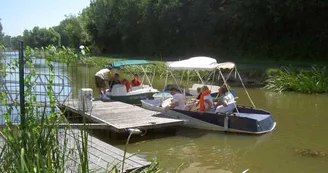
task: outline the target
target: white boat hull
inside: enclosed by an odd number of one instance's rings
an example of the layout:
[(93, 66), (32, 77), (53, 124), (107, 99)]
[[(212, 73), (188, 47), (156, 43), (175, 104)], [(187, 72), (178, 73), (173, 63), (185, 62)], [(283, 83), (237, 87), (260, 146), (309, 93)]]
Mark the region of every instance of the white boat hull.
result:
[[(225, 125), (220, 126), (212, 123), (200, 120), (201, 119), (194, 118), (186, 114), (181, 113), (176, 110), (166, 109), (162, 107), (160, 107), (161, 103), (161, 100), (141, 100), (142, 106), (144, 108), (150, 110), (161, 112), (166, 115), (170, 117), (179, 119), (184, 120), (184, 125), (187, 127), (195, 128), (199, 129), (215, 131), (219, 131), (232, 132), (238, 133), (257, 134), (262, 134), (267, 133), (275, 129), (276, 124), (274, 121), (273, 123), (269, 129), (261, 131), (249, 131), (231, 128), (228, 128), (228, 124), (225, 128)], [(220, 116), (213, 113), (212, 112), (213, 116)], [(202, 116), (200, 112), (198, 116)]]

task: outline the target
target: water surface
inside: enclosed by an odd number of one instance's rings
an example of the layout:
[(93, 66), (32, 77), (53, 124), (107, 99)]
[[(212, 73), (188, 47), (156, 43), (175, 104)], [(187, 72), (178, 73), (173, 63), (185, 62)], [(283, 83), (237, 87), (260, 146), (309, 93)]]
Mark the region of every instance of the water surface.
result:
[[(206, 131), (188, 128), (179, 128), (174, 135), (147, 139), (129, 144), (128, 148), (128, 152), (134, 152), (150, 161), (156, 156), (165, 172), (175, 172), (178, 168), (182, 172), (241, 172), (247, 169), (252, 173), (305, 172), (328, 172), (328, 113), (328, 95), (309, 95), (293, 93), (277, 93), (268, 91), (258, 88), (252, 88), (248, 90), (256, 106), (271, 112), (274, 119), (277, 123), (276, 129), (272, 132), (267, 134), (258, 136), (254, 135), (230, 134), (219, 132)], [(58, 65), (57, 74), (64, 75), (71, 80), (65, 80), (64, 94), (71, 93), (71, 98), (77, 98), (78, 89), (85, 87), (94, 88), (94, 96), (99, 97), (94, 82), (94, 75), (99, 68), (94, 67), (82, 66), (75, 68)], [(251, 105), (245, 93), (242, 88), (234, 88), (239, 97), (237, 103), (243, 105)], [(162, 89), (164, 85), (164, 79), (154, 79), (154, 88)], [(306, 153), (300, 154), (300, 151), (308, 151), (325, 153), (326, 155), (321, 157), (312, 156)], [(122, 78), (132, 79), (132, 74), (121, 74)], [(124, 149), (124, 140), (118, 146), (116, 140), (113, 144), (120, 148)], [(18, 84), (10, 85), (17, 91)], [(15, 79), (18, 77), (8, 75), (7, 78)], [(103, 139), (107, 141), (113, 141), (110, 139)], [(134, 136), (131, 138), (138, 138), (138, 136)]]

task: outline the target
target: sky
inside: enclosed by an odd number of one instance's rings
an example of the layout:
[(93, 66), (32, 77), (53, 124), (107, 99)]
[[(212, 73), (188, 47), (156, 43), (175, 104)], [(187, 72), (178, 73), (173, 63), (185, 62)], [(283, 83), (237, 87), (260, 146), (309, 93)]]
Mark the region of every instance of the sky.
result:
[(85, 8), (90, 5), (90, 0), (0, 0), (0, 13), (1, 23), (3, 27), (3, 32), (7, 35), (13, 36), (22, 35), (25, 29), (31, 30), (34, 26), (38, 26), (42, 28), (46, 27), (47, 28), (54, 26), (59, 25), (60, 21), (64, 20), (66, 15), (78, 15)]

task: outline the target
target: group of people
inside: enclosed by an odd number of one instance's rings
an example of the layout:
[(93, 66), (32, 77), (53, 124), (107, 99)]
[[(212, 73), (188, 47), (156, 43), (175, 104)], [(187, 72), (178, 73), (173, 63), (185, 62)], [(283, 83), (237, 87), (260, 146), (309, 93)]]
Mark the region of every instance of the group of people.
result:
[(138, 86), (140, 86), (142, 82), (141, 81), (139, 78), (138, 74), (134, 74), (131, 83), (126, 79), (120, 80), (120, 77), (118, 73), (115, 73), (113, 77), (111, 74), (110, 69), (106, 69), (108, 68), (98, 71), (95, 75), (95, 80), (96, 86), (99, 90), (100, 94), (101, 95), (105, 94), (107, 86), (106, 88), (106, 82), (108, 82), (108, 87), (110, 92), (114, 85), (119, 84), (125, 85), (126, 87), (127, 92), (131, 91), (131, 87)]
[(213, 111), (219, 106), (227, 107), (229, 103), (235, 102), (234, 101), (234, 97), (229, 91), (228, 87), (225, 84), (218, 89), (219, 98), (218, 96), (216, 100), (211, 97), (211, 90), (206, 86), (201, 87), (203, 88), (197, 88), (198, 96), (194, 100), (192, 103), (186, 104), (186, 99), (182, 93), (176, 88), (171, 88), (171, 94), (173, 98), (169, 107), (167, 108), (194, 111), (199, 111), (204, 112), (209, 111)]

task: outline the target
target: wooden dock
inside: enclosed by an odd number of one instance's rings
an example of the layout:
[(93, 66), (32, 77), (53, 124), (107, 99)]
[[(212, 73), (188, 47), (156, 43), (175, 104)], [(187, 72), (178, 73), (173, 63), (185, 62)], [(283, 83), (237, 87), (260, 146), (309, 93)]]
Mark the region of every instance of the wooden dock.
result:
[[(123, 159), (124, 151), (117, 148), (100, 140), (95, 137), (88, 135), (88, 143), (87, 147), (88, 157), (88, 163), (90, 171), (99, 172), (108, 172), (115, 167), (120, 172), (122, 168)], [(68, 147), (66, 151), (73, 151), (69, 156), (68, 163), (67, 161), (65, 172), (78, 172), (78, 167), (80, 163), (79, 154), (77, 145), (77, 141), (79, 141), (80, 146), (82, 141), (81, 135), (81, 131), (73, 129), (72, 131), (68, 131), (67, 136), (67, 141), (66, 146)], [(146, 161), (146, 160), (129, 153), (126, 154), (124, 165), (123, 172), (129, 172), (129, 171), (148, 166), (152, 163)]]
[[(127, 104), (122, 102), (114, 101), (107, 102), (97, 101), (93, 101), (92, 109), (86, 112), (85, 113), (86, 117), (93, 122), (101, 124), (101, 129), (105, 129), (104, 125), (105, 123), (108, 127), (107, 129), (117, 132), (126, 132), (129, 128), (152, 129), (181, 125), (185, 122), (182, 120), (170, 118), (166, 116), (159, 112), (147, 110), (138, 106)], [(78, 100), (71, 100), (59, 106), (63, 110), (77, 114), (82, 115), (82, 111), (78, 109)]]
[[(113, 146), (96, 138), (89, 134), (88, 135), (87, 151), (89, 171), (92, 172), (100, 172), (102, 173), (109, 172), (114, 169), (121, 173), (124, 154), (124, 151)], [(65, 157), (67, 158), (65, 164), (65, 172), (79, 173), (80, 159), (78, 147), (82, 148), (82, 144), (81, 131), (76, 129), (71, 129), (66, 132), (66, 141), (65, 139), (64, 130), (61, 131), (59, 135), (61, 135), (60, 140), (60, 149), (66, 152)], [(130, 172), (130, 171), (149, 166), (151, 163), (142, 158), (141, 158), (134, 154), (126, 153), (124, 163), (123, 172)], [(0, 135), (0, 149), (2, 149), (4, 142), (2, 137)], [(63, 150), (64, 146), (67, 149)]]

